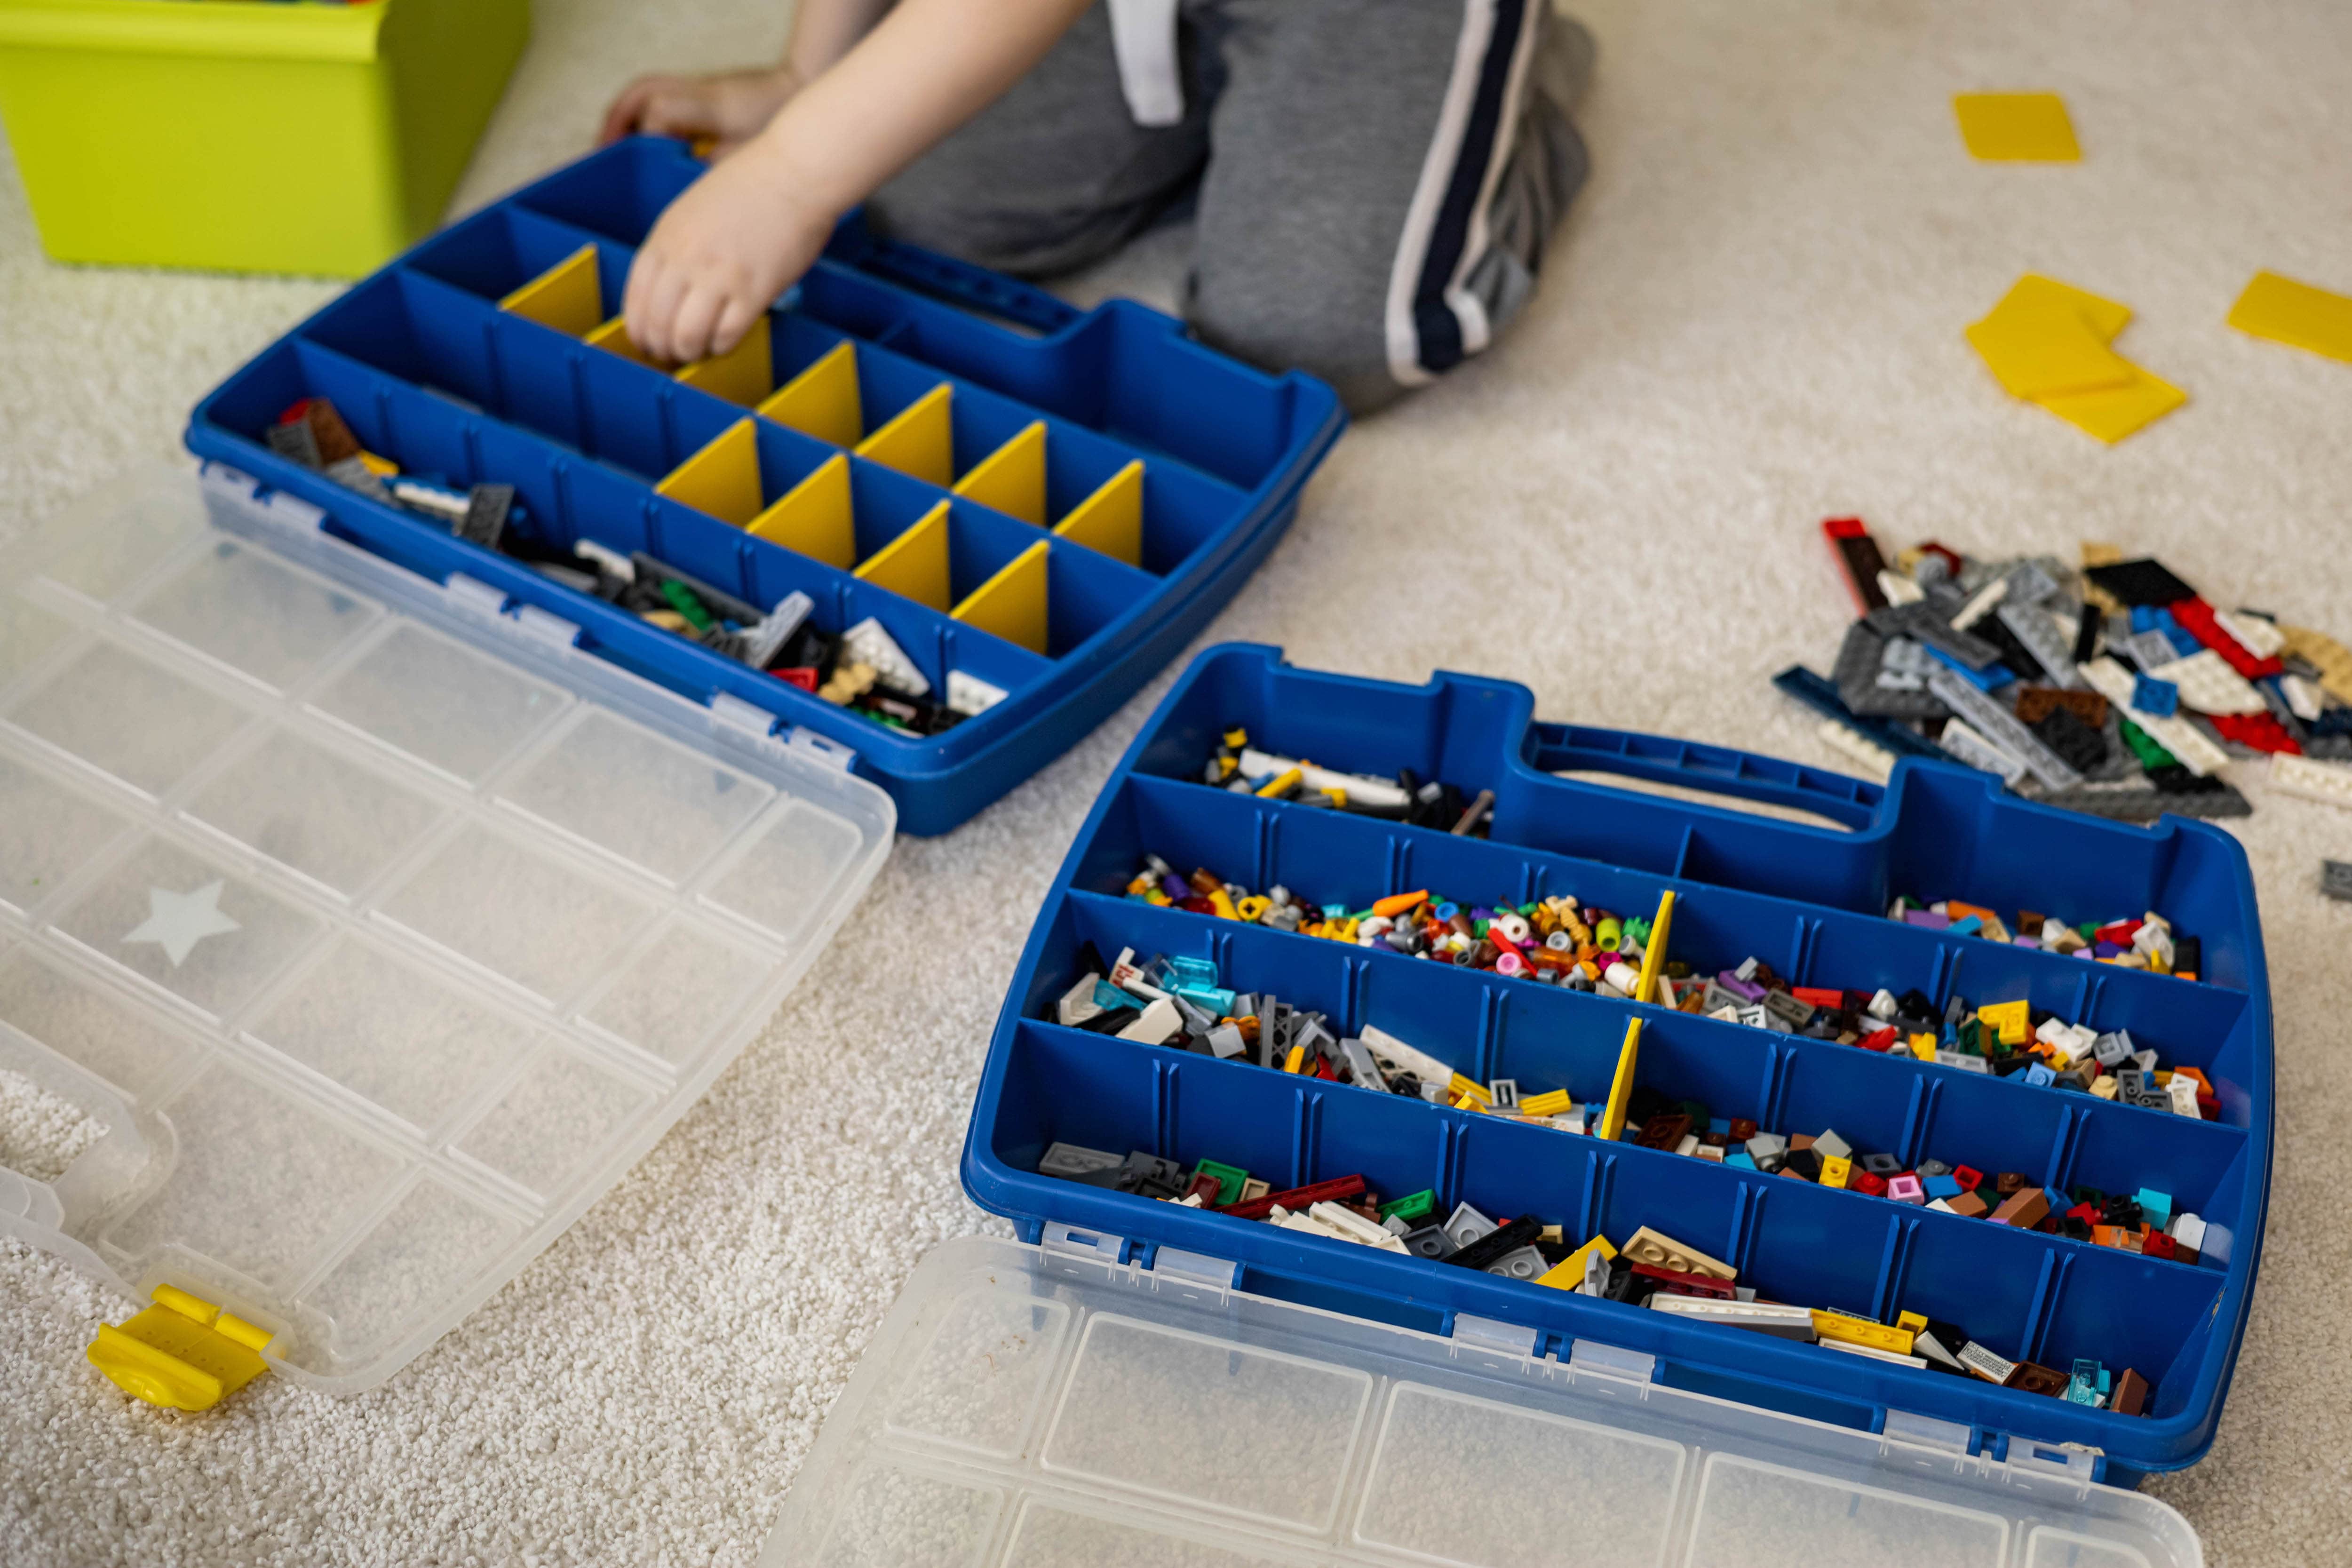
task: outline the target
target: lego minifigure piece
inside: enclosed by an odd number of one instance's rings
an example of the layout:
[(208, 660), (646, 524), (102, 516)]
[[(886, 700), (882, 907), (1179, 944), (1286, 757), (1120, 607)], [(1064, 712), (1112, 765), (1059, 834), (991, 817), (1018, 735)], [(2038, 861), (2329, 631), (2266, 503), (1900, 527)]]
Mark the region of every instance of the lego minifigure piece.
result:
[(1646, 1226), (1637, 1230), (1622, 1247), (1622, 1256), (1633, 1262), (1727, 1279), (1735, 1279), (1735, 1272), (1728, 1265), (1661, 1234)]

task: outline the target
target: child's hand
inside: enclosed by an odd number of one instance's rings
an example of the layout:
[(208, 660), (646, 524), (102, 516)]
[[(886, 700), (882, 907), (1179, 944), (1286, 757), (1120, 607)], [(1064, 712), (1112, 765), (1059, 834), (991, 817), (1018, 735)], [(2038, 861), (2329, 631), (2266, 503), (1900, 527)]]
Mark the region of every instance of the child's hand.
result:
[(771, 141), (762, 141), (709, 171), (670, 205), (638, 251), (627, 280), (624, 304), (629, 337), (642, 351), (673, 363), (685, 363), (731, 349), (742, 340), (755, 321), (814, 260), (831, 235), (839, 212), (806, 199), (807, 182), (796, 177)]
[(639, 132), (688, 138), (709, 136), (718, 142), (714, 156), (722, 157), (758, 133), (801, 85), (796, 73), (788, 66), (766, 69), (701, 76), (648, 75), (632, 81), (609, 107), (598, 139), (601, 146)]

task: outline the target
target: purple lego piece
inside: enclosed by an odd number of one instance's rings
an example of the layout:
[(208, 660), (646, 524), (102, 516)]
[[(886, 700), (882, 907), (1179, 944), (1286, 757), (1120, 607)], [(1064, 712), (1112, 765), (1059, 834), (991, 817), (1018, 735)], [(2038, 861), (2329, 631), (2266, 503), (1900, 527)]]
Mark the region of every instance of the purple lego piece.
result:
[(1739, 978), (1734, 971), (1727, 970), (1719, 973), (1717, 981), (1720, 986), (1751, 1004), (1759, 1003), (1767, 994), (1767, 987)]
[(1906, 911), (1905, 918), (1906, 923), (1932, 930), (1944, 930), (1948, 928), (1952, 922), (1948, 915), (1929, 910), (1919, 909)]

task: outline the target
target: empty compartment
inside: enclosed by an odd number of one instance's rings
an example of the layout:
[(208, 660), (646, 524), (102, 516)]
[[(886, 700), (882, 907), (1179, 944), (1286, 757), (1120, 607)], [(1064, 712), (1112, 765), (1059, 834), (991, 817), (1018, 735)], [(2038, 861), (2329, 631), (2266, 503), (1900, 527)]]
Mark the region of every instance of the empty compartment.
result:
[(587, 327), (565, 328), (575, 337), (618, 313), (631, 253), (627, 247), (577, 227), (516, 206), (502, 204), (450, 227), (413, 250), (401, 265), (431, 276), (495, 304), (572, 265), (583, 247), (593, 247), (597, 258), (595, 299), (577, 308), (572, 322), (588, 317)]
[(604, 155), (580, 161), (528, 188), (516, 200), (516, 205), (587, 229), (628, 247), (637, 247), (668, 204), (705, 171), (705, 165), (690, 156), (682, 143), (642, 138), (608, 150)]

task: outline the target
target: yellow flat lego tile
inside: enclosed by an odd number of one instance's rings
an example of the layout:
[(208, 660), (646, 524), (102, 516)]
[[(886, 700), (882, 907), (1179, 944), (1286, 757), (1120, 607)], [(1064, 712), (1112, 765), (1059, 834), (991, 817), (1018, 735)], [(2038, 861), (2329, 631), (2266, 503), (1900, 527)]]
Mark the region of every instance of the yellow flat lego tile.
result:
[(729, 427), (656, 484), (656, 492), (740, 527), (748, 524), (761, 512), (762, 499), (754, 422), (748, 417)]
[(509, 293), (499, 303), (500, 309), (575, 337), (583, 337), (597, 326), (602, 318), (601, 283), (597, 248), (589, 243), (544, 273)]
[(1604, 1259), (1615, 1259), (1618, 1251), (1602, 1235), (1597, 1235), (1572, 1252), (1558, 1265), (1537, 1278), (1536, 1283), (1557, 1289), (1574, 1290), (1583, 1283), (1588, 1259), (1596, 1253)]
[(642, 351), (627, 334), (625, 317), (616, 317), (595, 327), (583, 339), (587, 345), (611, 353), (653, 369), (667, 371), (671, 368), (667, 363)]
[(1054, 529), (1055, 534), (1133, 565), (1140, 566), (1144, 466), (1140, 460), (1133, 460), (1121, 468), (1059, 522)]
[(2014, 396), (2030, 401), (2053, 393), (2067, 393), (2125, 385), (2132, 380), (2135, 368), (2103, 342), (2080, 314), (2051, 300), (2011, 300), (1966, 329), (1966, 335), (2000, 384)]
[[(952, 611), (952, 618), (1043, 655), (1046, 652), (1048, 624), (1048, 544), (1042, 537), (972, 592)], [(1231, 906), (1229, 901), (1217, 911), (1222, 914)]]
[(2226, 318), (2230, 325), (2250, 334), (2303, 349), (2341, 361), (2352, 363), (2352, 299), (2265, 270), (2252, 279)]
[(2110, 446), (2189, 401), (2186, 392), (2135, 366), (2134, 380), (2119, 387), (2039, 397), (2036, 404)]
[(1041, 527), (1045, 520), (1047, 427), (1042, 420), (1028, 426), (976, 466), (954, 486), (956, 493)]
[(855, 447), (865, 434), (854, 342), (845, 340), (758, 405), (756, 413), (814, 437), (843, 447)]
[(1994, 309), (1994, 314), (2011, 305), (2027, 307), (2055, 306), (2069, 310), (2079, 315), (2101, 342), (2111, 343), (2135, 314), (2130, 307), (2046, 276), (2030, 273), (2021, 276)]
[(2079, 162), (2081, 153), (2065, 105), (2057, 94), (2050, 92), (2022, 93), (1969, 93), (1954, 95), (1953, 105), (1964, 142), (1971, 155), (1981, 161)]
[(952, 481), (951, 384), (941, 383), (871, 434), (856, 449), (858, 455), (943, 488)]
[(836, 453), (747, 525), (748, 532), (845, 571), (853, 567), (856, 554), (850, 468), (845, 454)]
[(700, 360), (676, 371), (676, 380), (748, 408), (761, 403), (774, 387), (771, 353), (771, 318), (763, 312), (739, 343), (725, 353)]
[(856, 577), (944, 613), (950, 606), (950, 503), (943, 499), (916, 523), (856, 569)]

